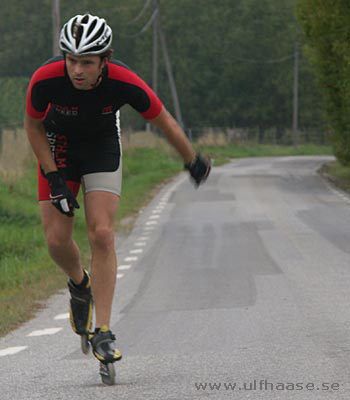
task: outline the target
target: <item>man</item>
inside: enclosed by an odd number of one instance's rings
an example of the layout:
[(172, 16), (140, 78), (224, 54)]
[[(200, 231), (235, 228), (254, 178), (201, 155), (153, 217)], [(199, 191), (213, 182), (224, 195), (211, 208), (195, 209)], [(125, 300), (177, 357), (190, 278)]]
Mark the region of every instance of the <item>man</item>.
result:
[[(94, 355), (104, 364), (120, 360), (121, 354), (114, 344), (115, 338), (109, 328), (112, 304), (116, 281), (117, 263), (114, 245), (114, 221), (118, 206), (121, 189), (122, 164), (119, 131), (119, 109), (125, 104), (129, 104), (163, 132), (182, 157), (186, 166), (197, 185), (206, 179), (210, 171), (210, 163), (196, 154), (181, 128), (163, 106), (159, 99), (146, 83), (122, 63), (110, 59), (111, 53), (112, 31), (104, 19), (87, 14), (74, 16), (63, 27), (60, 37), (60, 47), (64, 55), (48, 61), (34, 73), (28, 89), (25, 125), (29, 140), (39, 162), (38, 179), (40, 210), (47, 244), (50, 256), (69, 277), (68, 285), (71, 296), (70, 307), (72, 328), (77, 334), (87, 335), (91, 327), (93, 298), (96, 315), (96, 328), (91, 340)], [(72, 238), (74, 210), (80, 207), (76, 199), (81, 182), (83, 187), (86, 223), (92, 256), (91, 267), (91, 279), (80, 263), (79, 250)]]

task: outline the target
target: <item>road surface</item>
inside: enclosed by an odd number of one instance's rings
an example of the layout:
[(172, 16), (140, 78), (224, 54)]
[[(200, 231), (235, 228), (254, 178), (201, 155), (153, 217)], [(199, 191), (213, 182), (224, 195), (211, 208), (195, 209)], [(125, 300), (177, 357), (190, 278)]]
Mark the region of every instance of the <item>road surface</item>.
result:
[(117, 364), (117, 383), (114, 387), (102, 386), (98, 372), (98, 364), (92, 355), (84, 356), (80, 350), (79, 338), (71, 332), (66, 314), (68, 299), (66, 290), (50, 299), (37, 317), (0, 341), (0, 400), (85, 399), (205, 399), (349, 399), (350, 391), (350, 198), (327, 183), (315, 172), (329, 157), (286, 157), (242, 159), (214, 169), (206, 184), (196, 191), (184, 173), (164, 188), (140, 214), (130, 235), (121, 244), (117, 241), (120, 268), (112, 324), (124, 359)]

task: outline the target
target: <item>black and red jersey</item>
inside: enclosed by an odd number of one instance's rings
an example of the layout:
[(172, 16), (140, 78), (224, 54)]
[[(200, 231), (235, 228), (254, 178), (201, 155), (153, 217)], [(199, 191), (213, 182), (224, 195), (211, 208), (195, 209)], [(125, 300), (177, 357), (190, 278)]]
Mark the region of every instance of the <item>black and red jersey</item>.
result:
[(60, 56), (49, 60), (34, 73), (28, 87), (26, 110), (31, 117), (44, 120), (45, 125), (49, 130), (62, 132), (79, 140), (91, 136), (111, 134), (116, 129), (116, 113), (123, 105), (128, 104), (140, 113), (144, 118), (149, 120), (158, 116), (162, 109), (162, 104), (157, 96), (142, 79), (121, 62), (114, 60), (107, 63), (103, 71), (101, 83), (97, 87), (90, 90), (79, 90), (72, 85), (66, 70), (64, 58)]

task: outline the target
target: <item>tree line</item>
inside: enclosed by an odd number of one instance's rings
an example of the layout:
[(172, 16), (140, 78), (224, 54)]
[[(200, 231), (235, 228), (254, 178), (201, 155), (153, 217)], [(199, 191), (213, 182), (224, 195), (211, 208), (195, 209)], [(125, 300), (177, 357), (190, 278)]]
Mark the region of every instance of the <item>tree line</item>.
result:
[[(291, 130), (293, 109), (293, 75), (295, 42), (301, 42), (301, 31), (295, 16), (295, 0), (158, 0), (162, 27), (165, 34), (179, 97), (185, 127), (201, 129), (205, 127), (240, 128), (253, 128), (258, 131), (262, 141), (268, 129), (275, 129), (278, 138), (282, 138), (287, 130)], [(0, 84), (10, 78), (18, 78), (23, 86), (24, 78), (29, 78), (35, 69), (52, 56), (52, 35), (51, 0), (36, 0), (35, 3), (23, 0), (14, 0), (0, 3), (0, 32), (2, 40), (0, 51)], [(114, 31), (113, 45), (114, 57), (122, 61), (151, 84), (152, 74), (152, 28), (142, 31), (153, 14), (153, 0), (105, 0), (101, 1), (83, 0), (76, 2), (60, 0), (61, 25), (75, 14), (89, 12), (105, 18)], [(299, 128), (307, 133), (313, 132), (316, 138), (321, 138), (325, 130), (323, 104), (309, 64), (306, 58), (300, 53), (299, 76)], [(158, 94), (169, 109), (173, 111), (172, 102), (164, 62), (160, 54)], [(136, 114), (125, 111), (126, 124), (138, 128), (144, 123)], [(8, 100), (0, 100), (0, 105)]]
[(344, 165), (350, 166), (350, 39), (350, 3), (346, 0), (329, 1), (319, 0), (299, 0), (297, 9), (299, 20), (304, 32), (306, 43), (306, 51), (314, 67), (318, 82), (323, 92), (327, 120), (329, 124), (329, 136), (332, 142), (335, 154), (339, 161)]

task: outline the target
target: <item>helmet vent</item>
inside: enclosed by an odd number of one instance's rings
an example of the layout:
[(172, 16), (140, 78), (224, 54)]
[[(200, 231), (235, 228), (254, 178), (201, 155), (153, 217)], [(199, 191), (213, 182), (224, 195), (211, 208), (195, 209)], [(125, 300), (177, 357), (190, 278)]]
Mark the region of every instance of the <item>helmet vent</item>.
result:
[(76, 42), (76, 46), (78, 47), (80, 43), (83, 31), (83, 26), (82, 28), (81, 24), (75, 24), (73, 28), (73, 37), (74, 37)]
[(86, 14), (81, 21), (81, 23), (87, 23), (89, 20), (89, 16), (90, 15)]
[(95, 27), (97, 23), (97, 20), (94, 20), (91, 24), (88, 30), (87, 35), (88, 36), (89, 36)]
[(104, 32), (105, 26), (105, 25), (104, 23), (101, 27), (91, 40), (91, 42), (92, 42), (96, 40), (102, 36)]

